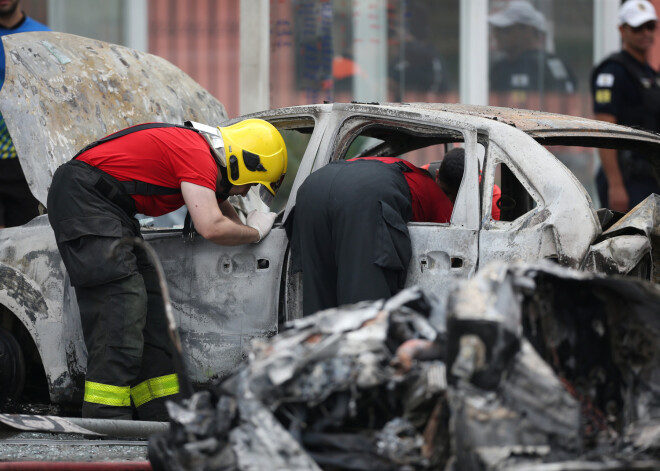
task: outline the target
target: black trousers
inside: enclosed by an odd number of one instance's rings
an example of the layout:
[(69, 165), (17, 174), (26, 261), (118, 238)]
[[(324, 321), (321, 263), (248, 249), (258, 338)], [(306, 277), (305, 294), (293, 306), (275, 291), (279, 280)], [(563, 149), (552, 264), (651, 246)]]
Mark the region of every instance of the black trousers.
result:
[(58, 247), (76, 293), (88, 356), (83, 409), (83, 417), (130, 419), (135, 415), (142, 420), (167, 420), (165, 400), (177, 398), (178, 388), (172, 358), (172, 345), (168, 333), (160, 287), (154, 267), (141, 249), (122, 245), (115, 258), (109, 258), (111, 244), (123, 236), (141, 237), (133, 201), (114, 178), (82, 162), (71, 161), (56, 170), (48, 197), (49, 219), (54, 231)]
[(340, 161), (331, 163), (310, 175), (298, 191), (291, 235), (292, 255), (294, 270), (302, 269), (303, 287), (303, 312), (307, 316), (319, 310), (360, 301), (388, 298), (403, 288), (412, 251), (410, 237), (406, 223), (412, 219), (412, 209), (410, 191), (402, 172), (398, 166), (371, 160), (350, 162)]
[[(660, 186), (649, 169), (649, 174), (642, 176), (624, 178), (624, 184), (629, 197), (629, 210), (641, 202), (652, 193), (660, 194)], [(600, 207), (609, 208), (609, 198), (608, 194), (609, 186), (606, 175), (601, 167), (597, 173), (596, 178), (596, 185), (600, 201)]]

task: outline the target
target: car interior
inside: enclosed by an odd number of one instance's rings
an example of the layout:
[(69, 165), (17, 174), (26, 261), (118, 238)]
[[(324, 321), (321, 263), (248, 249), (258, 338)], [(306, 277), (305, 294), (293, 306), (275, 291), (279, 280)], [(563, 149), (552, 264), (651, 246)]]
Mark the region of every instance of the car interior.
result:
[[(463, 144), (463, 136), (458, 130), (417, 127), (413, 129), (383, 124), (373, 124), (362, 127), (359, 134), (355, 135), (348, 145), (343, 158), (347, 159), (371, 156), (399, 157), (420, 166), (439, 160), (452, 148)], [(503, 162), (498, 162), (495, 174), (495, 183), (501, 190), (501, 197), (497, 202), (501, 212), (499, 222), (513, 221), (536, 207), (537, 203), (529, 193), (514, 172)], [(488, 143), (487, 136), (479, 136), (478, 146), (480, 171), (483, 171), (483, 163)], [(482, 201), (488, 201), (483, 198), (485, 191), (490, 199), (493, 193), (481, 185)]]

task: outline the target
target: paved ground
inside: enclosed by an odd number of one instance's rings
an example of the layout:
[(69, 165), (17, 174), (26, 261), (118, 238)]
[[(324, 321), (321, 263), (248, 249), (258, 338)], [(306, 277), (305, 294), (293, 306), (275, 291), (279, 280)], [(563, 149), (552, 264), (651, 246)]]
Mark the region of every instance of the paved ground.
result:
[(0, 461), (106, 461), (147, 461), (147, 441), (130, 439), (123, 440), (114, 438), (108, 439), (89, 438), (81, 435), (25, 432), (10, 435), (6, 432), (0, 440)]

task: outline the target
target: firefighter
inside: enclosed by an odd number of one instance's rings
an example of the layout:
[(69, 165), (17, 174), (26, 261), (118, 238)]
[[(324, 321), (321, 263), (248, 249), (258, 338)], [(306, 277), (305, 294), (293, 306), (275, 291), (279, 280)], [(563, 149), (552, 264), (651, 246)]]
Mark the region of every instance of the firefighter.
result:
[(111, 243), (122, 237), (141, 237), (136, 213), (158, 216), (177, 209), (185, 204), (196, 229), (201, 236), (217, 244), (235, 245), (259, 242), (271, 231), (276, 214), (252, 211), (243, 224), (227, 198), (232, 195), (245, 196), (251, 187), (260, 184), (268, 195), (274, 196), (283, 180), (287, 166), (287, 152), (282, 136), (271, 124), (263, 120), (249, 119), (230, 126), (217, 128), (189, 122), (182, 126), (160, 123), (149, 123), (130, 127), (90, 144), (55, 172), (47, 201), (49, 220), (54, 231), (58, 248), (76, 293), (88, 355), (82, 415), (90, 418), (166, 420), (165, 400), (177, 398), (179, 387), (172, 360), (172, 346), (168, 336), (163, 304), (156, 271), (142, 250), (121, 244), (117, 258), (107, 257)]
[(303, 314), (308, 315), (320, 310), (360, 301), (388, 298), (403, 288), (412, 251), (407, 222), (411, 221), (444, 223), (449, 221), (453, 206), (428, 172), (400, 159), (387, 157), (379, 158), (368, 157), (353, 160), (332, 162), (311, 174), (301, 186), (297, 193), (291, 233), (292, 262), (294, 271), (302, 270), (303, 286)]
[[(465, 149), (458, 147), (452, 149), (446, 153), (442, 160), (429, 163), (421, 167), (427, 169), (435, 179), (436, 182), (454, 205), (463, 176), (465, 163)], [(500, 208), (501, 190), (497, 184), (493, 184), (493, 188), (491, 214), (493, 220), (500, 220), (501, 212)], [(479, 181), (481, 181), (481, 172), (479, 175)]]

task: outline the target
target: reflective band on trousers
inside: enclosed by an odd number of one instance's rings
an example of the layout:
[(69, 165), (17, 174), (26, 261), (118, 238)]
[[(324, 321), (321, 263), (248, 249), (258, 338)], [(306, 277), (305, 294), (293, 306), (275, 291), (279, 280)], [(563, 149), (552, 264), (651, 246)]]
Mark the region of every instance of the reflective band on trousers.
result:
[(85, 403), (86, 402), (121, 407), (130, 407), (130, 386), (116, 386), (88, 381), (86, 381), (84, 399)]
[(176, 374), (169, 374), (171, 375), (162, 376), (146, 380), (131, 389), (131, 395), (136, 408), (154, 399), (176, 394), (179, 392), (179, 386), (178, 379)]

